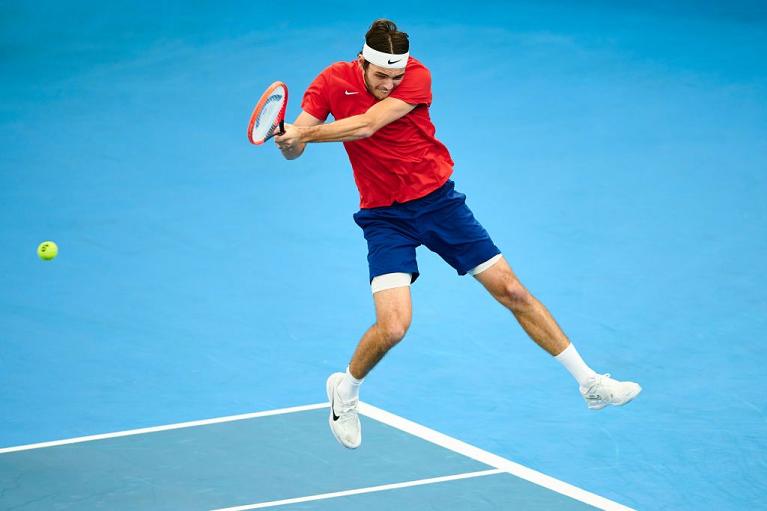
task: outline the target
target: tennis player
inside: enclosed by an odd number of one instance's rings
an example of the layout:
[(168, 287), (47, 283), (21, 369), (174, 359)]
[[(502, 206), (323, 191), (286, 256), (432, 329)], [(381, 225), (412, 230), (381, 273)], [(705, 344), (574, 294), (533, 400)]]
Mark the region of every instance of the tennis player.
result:
[[(344, 142), (361, 198), (360, 209), (353, 217), (367, 239), (370, 283), (377, 320), (362, 336), (345, 372), (336, 372), (327, 379), (326, 390), (330, 402), (329, 425), (336, 439), (347, 448), (357, 448), (361, 442), (361, 428), (357, 410), (360, 387), (365, 377), (393, 346), (403, 339), (412, 320), (410, 286), (419, 276), (415, 249), (422, 244), (438, 254), (461, 275), (470, 274), (482, 284), (496, 300), (511, 311), (528, 335), (572, 374), (588, 407), (594, 410), (631, 401), (642, 389), (637, 383), (616, 381), (607, 374), (598, 374), (586, 364), (546, 308), (520, 282), (484, 228), (477, 221), (465, 203), (465, 195), (457, 191), (451, 178), (454, 164), (447, 149), (436, 137), (429, 110), (432, 99), (430, 70), (409, 54), (409, 37), (388, 20), (375, 20), (365, 37), (363, 48), (354, 61), (334, 63), (319, 74), (304, 94), (301, 112), (293, 124), (285, 124), (285, 134), (274, 138), (285, 159), (297, 159), (311, 142)], [(325, 124), (329, 114), (336, 120)]]

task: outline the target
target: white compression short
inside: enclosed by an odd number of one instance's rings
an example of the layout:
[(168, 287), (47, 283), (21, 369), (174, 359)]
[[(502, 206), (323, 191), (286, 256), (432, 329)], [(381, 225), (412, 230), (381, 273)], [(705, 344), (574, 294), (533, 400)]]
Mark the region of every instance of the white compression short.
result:
[(408, 287), (411, 285), (412, 277), (410, 273), (389, 273), (387, 274), (381, 275), (374, 277), (371, 283), (371, 289), (373, 294), (374, 294), (380, 291), (401, 287)]
[(470, 275), (475, 276), (479, 274), (493, 266), (502, 256), (502, 254), (497, 254), (488, 260), (478, 265), (472, 269), (467, 272)]
[[(410, 287), (412, 280), (412, 274), (399, 272), (385, 274), (374, 277), (371, 283), (371, 290), (373, 294), (385, 290), (401, 287)], [(502, 254), (497, 254), (490, 259), (478, 265), (467, 272), (470, 275), (475, 276), (492, 267), (502, 256)]]

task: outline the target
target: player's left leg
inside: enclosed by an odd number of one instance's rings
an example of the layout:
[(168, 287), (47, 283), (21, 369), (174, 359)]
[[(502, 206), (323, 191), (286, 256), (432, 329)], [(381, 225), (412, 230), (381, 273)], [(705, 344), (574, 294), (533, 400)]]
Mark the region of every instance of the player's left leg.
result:
[(559, 355), (570, 345), (570, 341), (547, 309), (522, 285), (502, 255), (490, 267), (479, 273), (474, 272), (475, 277), (490, 293), (494, 298), (512, 312), (526, 333), (542, 348), (553, 356)]
[(510, 310), (531, 338), (566, 367), (579, 384), (581, 393), (591, 409), (600, 409), (609, 404), (622, 405), (634, 398), (642, 389), (636, 383), (615, 381), (607, 375), (599, 375), (587, 366), (547, 309), (524, 287), (503, 258), (487, 232), (475, 218), (465, 202), (466, 196), (454, 190), (453, 183), (449, 182), (438, 195), (432, 198), (419, 217), (420, 240), (430, 249), (437, 253), (461, 275), (468, 274), (474, 275), (498, 301)]
[(600, 375), (595, 372), (585, 363), (546, 307), (533, 296), (521, 283), (503, 257), (498, 257), (494, 263), (477, 267), (477, 271), (469, 271), (491, 294), (496, 300), (509, 309), (529, 336), (540, 346), (564, 365), (579, 384), (580, 390), (590, 409), (601, 409), (608, 405), (622, 405), (627, 403), (639, 394), (641, 387), (633, 382), (622, 382), (612, 379), (609, 374)]

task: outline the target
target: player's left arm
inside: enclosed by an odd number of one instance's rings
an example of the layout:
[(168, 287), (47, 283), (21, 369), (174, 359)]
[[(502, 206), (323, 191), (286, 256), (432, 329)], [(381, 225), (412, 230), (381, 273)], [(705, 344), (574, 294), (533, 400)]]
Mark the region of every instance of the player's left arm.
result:
[[(288, 160), (296, 159), (302, 155), (306, 147), (306, 143), (297, 142), (289, 139), (286, 142), (283, 138), (287, 133), (283, 135), (276, 134), (274, 138), (275, 142), (282, 152), (283, 156)], [(317, 118), (307, 112), (302, 110), (301, 112), (294, 122), (292, 126), (301, 127), (322, 125), (323, 120)], [(285, 124), (286, 132), (289, 125)]]
[(283, 141), (290, 132), (290, 138), (295, 137), (296, 143), (351, 141), (369, 137), (381, 128), (411, 112), (417, 105), (411, 104), (396, 98), (389, 97), (378, 102), (362, 114), (342, 119), (329, 123), (316, 126), (302, 126), (285, 125), (286, 135), (282, 135)]

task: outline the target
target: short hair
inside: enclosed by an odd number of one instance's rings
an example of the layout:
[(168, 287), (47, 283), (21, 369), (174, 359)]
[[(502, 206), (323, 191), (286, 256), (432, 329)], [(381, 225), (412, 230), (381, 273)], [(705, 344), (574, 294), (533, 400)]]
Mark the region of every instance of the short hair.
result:
[[(373, 49), (381, 52), (393, 54), (406, 54), (409, 50), (409, 41), (407, 33), (399, 31), (395, 23), (390, 20), (381, 18), (374, 21), (371, 25), (365, 37), (366, 44)], [(369, 63), (366, 59), (363, 63), (363, 69), (367, 69)]]

